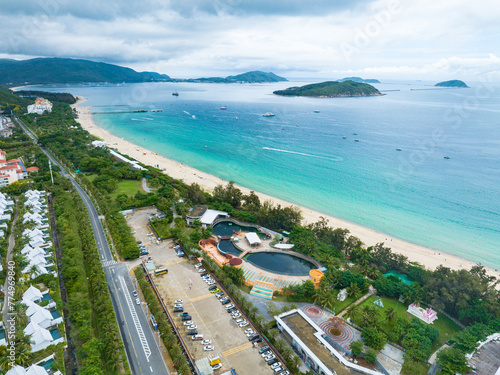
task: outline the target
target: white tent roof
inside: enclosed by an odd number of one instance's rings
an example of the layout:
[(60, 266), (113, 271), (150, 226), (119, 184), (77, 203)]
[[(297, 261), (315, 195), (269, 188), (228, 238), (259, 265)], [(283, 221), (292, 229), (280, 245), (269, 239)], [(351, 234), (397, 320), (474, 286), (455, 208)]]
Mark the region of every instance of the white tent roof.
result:
[(212, 224), (218, 216), (228, 216), (228, 213), (223, 211), (214, 210), (208, 209), (203, 215), (200, 219), (201, 223), (207, 225), (212, 225)]
[(292, 244), (277, 244), (273, 246), (278, 249), (288, 250), (293, 248), (295, 246)]
[(245, 235), (250, 245), (260, 244), (261, 242), (260, 238), (258, 236), (255, 232), (249, 232), (245, 234)]

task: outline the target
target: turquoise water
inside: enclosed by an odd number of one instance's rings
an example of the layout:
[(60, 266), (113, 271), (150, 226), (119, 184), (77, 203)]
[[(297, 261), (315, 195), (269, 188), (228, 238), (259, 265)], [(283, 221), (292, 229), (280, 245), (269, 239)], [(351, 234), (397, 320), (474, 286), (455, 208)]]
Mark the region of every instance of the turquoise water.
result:
[(218, 245), (218, 247), (219, 251), (225, 255), (227, 253), (232, 254), (237, 256), (241, 254), (241, 251), (235, 247), (231, 240), (221, 240)]
[[(161, 108), (164, 112), (96, 114), (94, 119), (99, 125), (117, 135), (162, 155), (250, 188), (366, 226), (395, 237), (469, 259), (500, 269), (500, 115), (500, 86), (490, 83), (485, 89), (481, 84), (466, 82), (473, 88), (411, 91), (412, 88), (431, 88), (423, 82), (405, 82), (375, 85), (381, 89), (401, 89), (380, 97), (323, 99), (279, 97), (271, 94), (273, 90), (306, 83), (285, 82), (271, 85), (235, 85), (160, 83), (120, 85), (49, 87), (50, 91), (67, 91), (89, 98), (87, 105), (113, 105), (130, 104), (133, 109)], [(94, 111), (119, 110), (128, 107), (93, 107)], [(262, 117), (265, 112), (274, 112), (276, 117)], [(180, 97), (172, 97), (172, 91), (179, 91)]]
[(61, 333), (58, 328), (53, 328), (55, 329), (50, 330), (50, 333), (53, 339), (56, 340), (62, 337)]
[(408, 285), (412, 285), (413, 283), (414, 282), (410, 280), (406, 274), (400, 274), (397, 272), (393, 270), (391, 270), (382, 275), (386, 277), (391, 276), (395, 276), (402, 282)]
[(253, 227), (243, 227), (228, 221), (224, 221), (217, 223), (213, 228), (213, 233), (220, 236), (230, 236), (234, 235), (234, 231), (238, 232), (238, 231), (242, 230), (246, 232), (257, 232), (257, 229)]

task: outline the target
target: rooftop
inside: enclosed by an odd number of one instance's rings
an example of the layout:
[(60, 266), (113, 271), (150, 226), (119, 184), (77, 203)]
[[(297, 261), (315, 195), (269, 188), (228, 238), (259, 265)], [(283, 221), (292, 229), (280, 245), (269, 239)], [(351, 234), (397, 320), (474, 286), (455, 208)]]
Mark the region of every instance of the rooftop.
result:
[(494, 338), (490, 341), (484, 344), (478, 351), (469, 361), (469, 365), (473, 370), (467, 374), (482, 375), (493, 375), (500, 374), (500, 334), (498, 338)]
[(189, 213), (188, 216), (192, 218), (200, 218), (204, 215), (208, 208), (206, 207), (208, 206), (200, 205), (196, 205), (198, 206), (194, 206)]

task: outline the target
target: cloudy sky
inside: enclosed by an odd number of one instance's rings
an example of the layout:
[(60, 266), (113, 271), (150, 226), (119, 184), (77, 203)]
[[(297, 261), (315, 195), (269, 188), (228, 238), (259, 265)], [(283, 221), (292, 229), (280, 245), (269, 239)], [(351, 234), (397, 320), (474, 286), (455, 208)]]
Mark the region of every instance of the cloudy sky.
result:
[(0, 58), (63, 57), (81, 58), (127, 66), (140, 70), (156, 71), (180, 78), (231, 74), (255, 69), (275, 72), (288, 78), (305, 77), (339, 78), (348, 75), (357, 75), (367, 78), (457, 79), (480, 80), (486, 73), (500, 81), (500, 3), (496, 0), (473, 2), (468, 0), (162, 0), (3, 0), (0, 4)]

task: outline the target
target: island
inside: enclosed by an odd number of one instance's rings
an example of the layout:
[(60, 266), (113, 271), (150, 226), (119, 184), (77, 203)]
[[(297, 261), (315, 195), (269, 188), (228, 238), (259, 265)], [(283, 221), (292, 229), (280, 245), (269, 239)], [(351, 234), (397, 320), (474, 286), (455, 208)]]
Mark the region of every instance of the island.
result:
[(289, 81), (285, 78), (277, 75), (271, 72), (253, 71), (248, 72), (237, 75), (225, 77), (215, 77), (201, 78), (182, 80), (174, 80), (176, 81), (180, 81), (202, 83), (269, 83)]
[(435, 86), (436, 87), (445, 87), (464, 88), (469, 88), (463, 81), (459, 80), (448, 80), (450, 81), (445, 81), (437, 83)]
[(338, 80), (339, 82), (352, 81), (360, 83), (381, 83), (379, 80), (375, 79), (364, 79), (360, 77), (346, 77), (339, 80)]
[(318, 97), (330, 98), (335, 97), (350, 97), (373, 96), (377, 96), (382, 95), (379, 90), (369, 84), (350, 81), (343, 82), (331, 81), (321, 82), (323, 83), (310, 84), (298, 87), (291, 87), (284, 90), (280, 90), (274, 91), (274, 94), (285, 96), (295, 96)]

